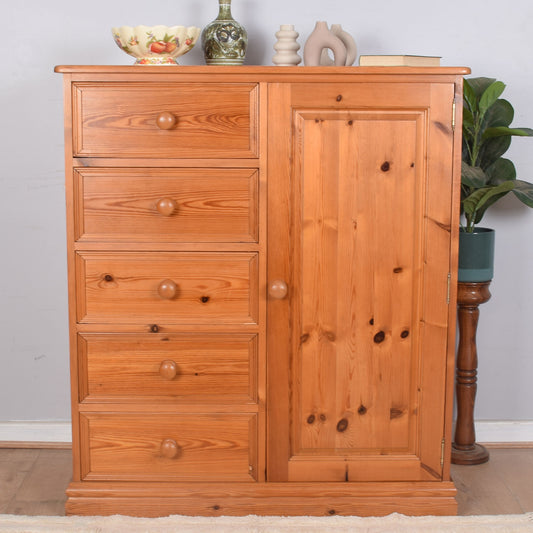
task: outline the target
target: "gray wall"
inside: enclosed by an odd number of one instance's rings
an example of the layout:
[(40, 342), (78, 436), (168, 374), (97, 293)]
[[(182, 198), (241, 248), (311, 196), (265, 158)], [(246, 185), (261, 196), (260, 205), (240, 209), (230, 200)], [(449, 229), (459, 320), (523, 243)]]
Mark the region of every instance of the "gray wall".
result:
[[(110, 31), (111, 26), (161, 23), (204, 26), (217, 15), (217, 0), (159, 0), (156, 4), (138, 0), (96, 0), (83, 4), (62, 0), (10, 2), (3, 7), (2, 64), (0, 79), (0, 209), (2, 240), (0, 303), (0, 421), (29, 420), (69, 420), (69, 409), (63, 164), (62, 99), (61, 76), (52, 72), (55, 64), (130, 64), (132, 60), (114, 45)], [(360, 53), (401, 53), (441, 55), (443, 66), (471, 66), (474, 75), (496, 77), (509, 84), (505, 95), (516, 108), (515, 126), (533, 126), (533, 106), (530, 99), (533, 85), (533, 50), (530, 34), (533, 17), (533, 1), (518, 0), (505, 4), (491, 0), (451, 0), (444, 2), (375, 0), (367, 2), (308, 0), (233, 0), (233, 15), (248, 28), (250, 43), (247, 63), (269, 65), (273, 54), (274, 34), (282, 23), (295, 23), (302, 45), (318, 19), (340, 24), (355, 37)], [(533, 251), (532, 246), (533, 212), (510, 196), (487, 217), (486, 224), (497, 228), (497, 258), (492, 300), (482, 307), (478, 339), (480, 362), (477, 419), (533, 420), (533, 355), (531, 345), (533, 306)], [(533, 181), (533, 139), (515, 139), (509, 156), (515, 161), (519, 176)], [(204, 64), (199, 46), (182, 59), (184, 64)]]

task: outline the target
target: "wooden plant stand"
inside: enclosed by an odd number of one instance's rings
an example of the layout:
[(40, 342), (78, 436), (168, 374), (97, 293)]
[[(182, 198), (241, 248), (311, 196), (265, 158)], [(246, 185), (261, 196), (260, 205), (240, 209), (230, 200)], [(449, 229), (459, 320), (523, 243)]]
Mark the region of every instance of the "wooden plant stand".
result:
[(474, 413), (475, 398), (477, 389), (477, 357), (476, 334), (479, 315), (479, 305), (488, 301), (491, 296), (489, 289), (490, 281), (485, 282), (458, 282), (458, 309), (459, 343), (456, 367), (456, 382), (457, 416), (454, 441), (452, 445), (452, 463), (462, 465), (473, 465), (485, 463), (489, 460), (489, 452), (482, 446), (475, 442)]

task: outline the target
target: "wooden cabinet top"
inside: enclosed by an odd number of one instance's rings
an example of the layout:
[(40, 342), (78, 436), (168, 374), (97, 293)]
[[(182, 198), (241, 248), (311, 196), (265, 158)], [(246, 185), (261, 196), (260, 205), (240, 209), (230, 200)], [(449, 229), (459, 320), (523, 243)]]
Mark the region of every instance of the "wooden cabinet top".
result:
[(289, 82), (306, 81), (318, 81), (323, 78), (329, 81), (361, 78), (371, 78), (377, 75), (380, 79), (391, 77), (396, 81), (401, 77), (415, 79), (427, 77), (439, 77), (450, 78), (470, 74), (470, 69), (466, 67), (287, 67), (265, 66), (166, 66), (104, 65), (100, 66), (92, 65), (61, 65), (55, 67), (55, 72), (66, 74), (89, 75), (93, 78), (102, 75), (107, 77), (111, 75), (138, 74), (144, 78), (152, 76), (165, 79), (181, 79), (185, 80), (189, 77), (200, 78), (205, 77), (207, 82), (211, 76), (216, 74), (218, 79), (226, 77), (234, 81), (244, 80), (267, 81), (285, 81)]

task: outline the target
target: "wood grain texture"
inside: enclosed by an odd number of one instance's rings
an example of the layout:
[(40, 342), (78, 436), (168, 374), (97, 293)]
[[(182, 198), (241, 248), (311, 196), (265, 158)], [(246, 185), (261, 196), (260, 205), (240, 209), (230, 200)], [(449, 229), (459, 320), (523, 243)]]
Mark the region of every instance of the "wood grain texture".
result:
[(416, 175), (412, 165), (416, 152), (416, 124), (411, 116), (347, 116), (343, 113), (339, 116), (306, 119), (300, 134), (304, 140), (302, 222), (303, 226), (300, 337), (301, 344), (295, 370), (301, 369), (299, 439), (295, 443), (295, 454), (329, 450), (340, 455), (363, 449), (376, 450), (381, 454), (394, 451), (414, 451), (413, 435), (409, 435), (410, 419), (417, 407), (410, 405), (410, 396), (414, 394), (409, 385), (412, 354), (412, 339), (417, 337), (412, 298), (413, 290), (415, 218), (414, 214)]
[[(76, 83), (72, 86), (74, 117), (77, 126), (74, 130), (74, 156), (127, 157), (168, 157), (172, 158), (209, 157), (253, 157), (257, 155), (257, 100), (255, 84), (236, 84), (228, 85), (217, 83), (205, 85), (195, 84), (163, 83)], [(167, 130), (159, 129), (156, 118), (162, 113), (169, 113), (176, 117), (176, 127)]]
[[(163, 415), (156, 413), (143, 414), (127, 413), (82, 413), (80, 423), (84, 426), (87, 439), (82, 442), (81, 459), (83, 480), (105, 479), (110, 480), (145, 480), (168, 480), (254, 481), (257, 470), (254, 449), (256, 445), (256, 423), (254, 414), (228, 414), (224, 413)], [(177, 454), (170, 458), (160, 450), (165, 439), (172, 439), (177, 445)]]
[(266, 514), (292, 516), (302, 515), (317, 516), (348, 515), (371, 516), (381, 516), (396, 512), (411, 515), (422, 515), (430, 513), (437, 515), (456, 514), (455, 490), (452, 483), (423, 482), (419, 483), (322, 483), (318, 492), (315, 483), (258, 483), (254, 484), (232, 483), (169, 484), (165, 487), (153, 483), (133, 484), (116, 484), (113, 488), (103, 482), (71, 484), (68, 490), (67, 514), (94, 514), (99, 502), (101, 514), (113, 514), (114, 510), (121, 509), (127, 514), (142, 516), (157, 516), (175, 514), (216, 516), (229, 515)]
[[(123, 334), (81, 334), (79, 338), (80, 376), (80, 402), (115, 401), (139, 402), (144, 401), (185, 401), (199, 403), (205, 402), (214, 403), (228, 402), (255, 403), (257, 399), (257, 374), (258, 354), (257, 335), (230, 333), (226, 334), (172, 334), (168, 335), (152, 334), (139, 335)], [(175, 366), (175, 373), (168, 376), (162, 375), (161, 366), (165, 361), (172, 361)]]
[[(78, 208), (78, 218), (76, 222), (76, 241), (83, 242), (121, 241), (130, 242), (257, 242), (258, 220), (258, 174), (256, 169), (144, 169), (128, 168), (112, 169), (76, 168), (74, 178)], [(158, 211), (157, 203), (165, 199), (173, 202), (174, 206), (168, 214), (163, 215)]]
[[(107, 322), (124, 323), (157, 323), (161, 322), (180, 323), (257, 323), (257, 254), (253, 253), (152, 253), (115, 253), (79, 252), (76, 257), (79, 288), (78, 293), (78, 321), (89, 323)], [(176, 295), (172, 297), (161, 296), (159, 289), (161, 284), (168, 280), (176, 284)]]
[[(64, 75), (73, 434), (73, 481), (69, 489), (68, 512), (147, 514), (319, 514), (455, 513), (454, 489), (449, 480), (449, 441), (451, 406), (452, 315), (445, 298), (454, 282), (456, 233), (450, 228), (458, 209), (458, 133), (451, 131), (451, 96), (459, 94), (463, 69), (287, 68), (254, 67), (151, 69), (58, 66)], [(286, 286), (286, 295), (268, 295), (268, 288), (276, 279)]]
[(452, 231), (452, 226), (458, 224), (458, 219), (452, 219), (452, 214), (457, 213), (457, 203), (459, 199), (458, 182), (452, 178), (458, 162), (453, 156), (454, 132), (452, 128), (452, 118), (455, 84), (432, 84), (431, 89), (431, 104), (426, 142), (428, 147), (426, 166), (427, 176), (425, 223), (423, 238), (424, 254), (422, 297), (424, 317), (421, 327), (421, 403), (424, 407), (421, 414), (420, 450), (427, 468), (440, 472), (448, 480), (449, 464), (449, 449), (451, 438), (451, 420), (452, 414), (449, 403), (453, 401), (447, 381), (450, 377), (449, 366), (454, 357), (455, 344), (449, 328), (455, 326), (455, 320), (451, 318), (456, 312), (450, 311), (451, 293), (455, 287), (452, 277), (454, 253), (458, 245), (456, 230)]
[[(434, 283), (445, 289), (450, 269), (450, 214), (453, 201), (451, 178), (451, 105), (454, 84), (444, 86), (434, 116), (446, 124), (446, 144), (441, 142), (443, 128), (429, 120), (433, 97), (431, 84), (394, 85), (394, 102), (386, 99), (387, 84), (368, 84), (360, 86), (322, 84), (318, 87), (294, 84), (290, 101), (284, 96), (284, 115), (294, 117), (291, 125), (279, 120), (280, 111), (268, 121), (276, 126), (271, 135), (286, 140), (285, 126), (292, 134), (291, 170), (284, 195), (289, 198), (290, 231), (274, 237), (269, 245), (290, 250), (285, 259), (290, 272), (289, 297), (280, 305), (289, 311), (288, 321), (279, 311), (268, 325), (273, 333), (291, 338), (276, 362), (291, 367), (287, 395), (277, 381), (272, 401), (288, 414), (276, 418), (284, 426), (271, 439), (287, 440), (288, 468), (285, 479), (335, 481), (412, 479), (441, 479), (444, 471), (441, 463), (444, 420), (443, 385), (446, 379), (447, 335), (448, 304), (445, 290), (438, 289), (442, 298), (435, 299)], [(448, 166), (428, 166), (427, 159), (446, 160)], [(285, 216), (283, 209), (272, 209), (271, 216)], [(424, 333), (437, 322), (436, 336)], [(433, 400), (421, 401), (422, 394), (430, 394)], [(275, 192), (278, 208), (282, 196)]]
[(269, 299), (267, 307), (267, 399), (267, 480), (272, 481), (282, 481), (288, 479), (289, 439), (282, 437), (288, 435), (289, 427), (289, 412), (286, 406), (289, 400), (290, 391), (289, 386), (290, 362), (286, 356), (286, 351), (291, 342), (291, 329), (290, 304), (293, 293), (293, 277), (294, 259), (288, 234), (292, 235), (293, 229), (291, 223), (291, 198), (292, 192), (291, 167), (286, 163), (292, 159), (292, 132), (290, 106), (291, 86), (284, 84), (273, 84), (268, 86), (268, 122), (270, 126), (268, 133), (268, 238), (267, 254), (268, 260), (267, 283), (280, 279), (288, 285), (288, 297), (283, 299)]

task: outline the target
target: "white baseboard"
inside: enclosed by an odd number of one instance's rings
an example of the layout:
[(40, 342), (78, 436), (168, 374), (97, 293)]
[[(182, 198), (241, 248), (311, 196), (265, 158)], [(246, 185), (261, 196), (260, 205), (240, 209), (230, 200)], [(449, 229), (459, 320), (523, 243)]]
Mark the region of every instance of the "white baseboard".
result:
[(480, 443), (498, 443), (533, 442), (533, 420), (497, 421), (490, 421), (484, 420), (475, 422), (476, 441)]
[(32, 442), (55, 443), (70, 443), (72, 440), (70, 421), (59, 422), (55, 421), (9, 421), (5, 422), (0, 422), (0, 442), (4, 441), (11, 442)]
[[(19, 442), (55, 442), (66, 443), (71, 442), (71, 422), (39, 421), (9, 421), (0, 423), (0, 441)], [(533, 442), (533, 420), (529, 421), (476, 421), (475, 425), (476, 435), (476, 441), (482, 443), (498, 443)]]

